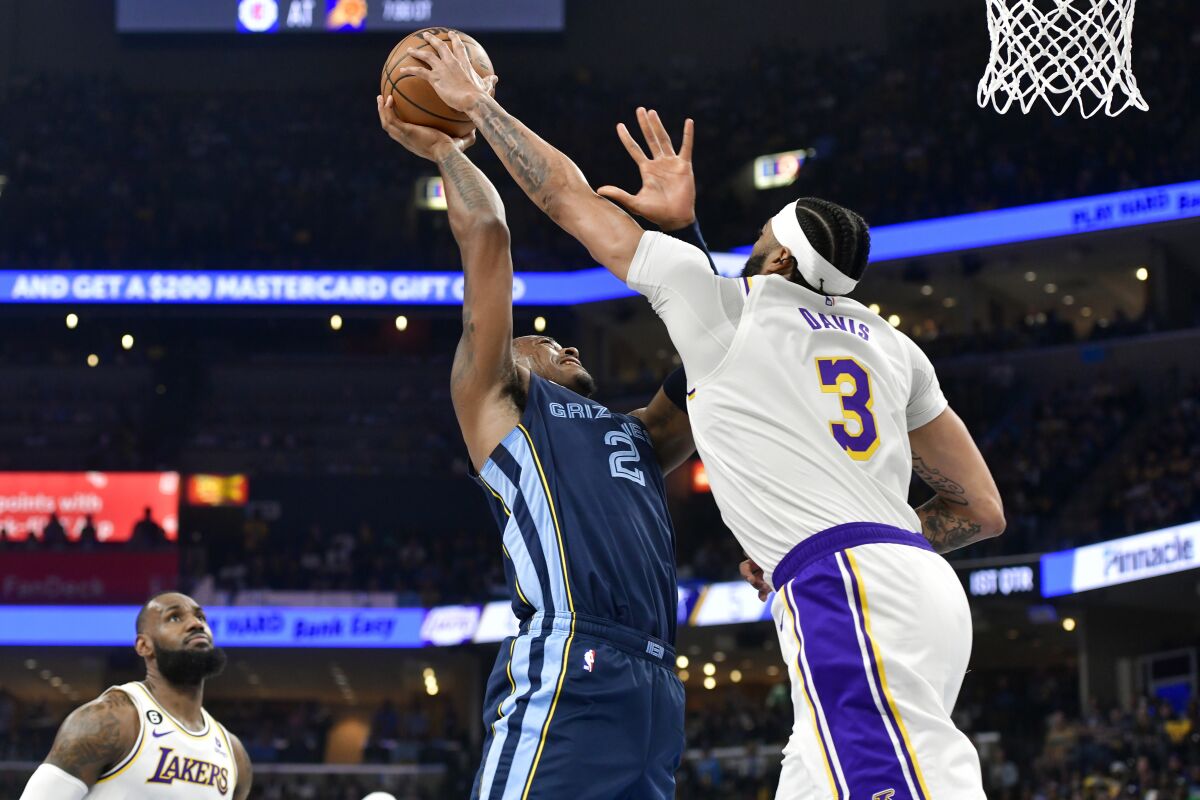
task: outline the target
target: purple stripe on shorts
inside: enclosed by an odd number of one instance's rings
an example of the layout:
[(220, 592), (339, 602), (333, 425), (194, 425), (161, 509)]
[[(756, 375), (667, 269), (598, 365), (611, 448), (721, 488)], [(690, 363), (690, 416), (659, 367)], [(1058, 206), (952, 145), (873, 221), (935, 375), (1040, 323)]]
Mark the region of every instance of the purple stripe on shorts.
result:
[[(803, 663), (802, 655), (806, 656), (803, 632), (800, 627), (798, 614), (786, 588), (780, 593), (788, 607), (794, 623), (799, 648), (796, 657), (796, 663), (797, 675), (802, 684), (802, 691), (806, 694), (810, 693), (809, 685)], [(818, 737), (825, 762), (834, 782), (835, 800), (843, 800), (844, 796), (837, 775), (838, 771), (832, 760), (826, 740), (826, 729), (819, 719), (815, 719)], [(814, 715), (818, 713), (814, 703), (809, 712)], [(805, 712), (798, 708), (794, 710), (797, 716)]]
[(868, 631), (861, 596), (862, 589), (857, 576), (851, 566), (847, 557), (843, 555), (847, 572), (852, 586), (854, 606), (859, 616), (860, 628), (867, 646), (868, 652), (872, 654), (870, 661), (871, 667), (871, 678), (881, 699), (886, 713), (898, 738), (901, 742), (901, 749), (910, 774), (913, 778), (912, 785), (916, 788), (918, 800), (926, 800), (917, 779), (917, 771), (912, 756), (903, 740), (899, 721), (887, 701), (878, 666), (875, 661), (873, 641)]
[(852, 798), (869, 798), (891, 789), (893, 800), (924, 800), (913, 796), (885, 722), (875, 702), (859, 643), (854, 617), (846, 593), (846, 588), (835, 555), (829, 555), (809, 565), (802, 580), (792, 583), (798, 622), (803, 631), (810, 678), (826, 714), (832, 740)]

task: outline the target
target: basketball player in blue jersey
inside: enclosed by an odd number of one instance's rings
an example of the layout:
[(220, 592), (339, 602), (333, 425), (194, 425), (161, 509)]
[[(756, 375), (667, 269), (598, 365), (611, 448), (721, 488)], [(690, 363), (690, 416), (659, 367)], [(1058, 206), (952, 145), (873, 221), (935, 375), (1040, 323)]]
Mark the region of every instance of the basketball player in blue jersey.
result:
[(674, 538), (662, 478), (695, 450), (683, 406), (686, 386), (680, 373), (645, 408), (623, 415), (589, 399), (595, 387), (576, 350), (545, 336), (512, 337), (512, 264), (503, 206), (493, 186), (462, 152), (470, 142), (399, 122), (388, 100), (377, 100), (382, 128), (411, 152), (436, 162), (444, 181), (451, 228), (461, 250), (465, 280), (463, 327), (451, 374), (452, 400), (472, 463), (502, 532), (503, 560), (521, 633), (503, 643), (483, 700), (486, 742), (472, 797), (511, 800), (650, 800), (674, 798), (674, 775), (683, 753), (684, 689), (674, 672), (677, 593)]
[[(572, 161), (506, 112), (485, 90), (452, 35), (453, 48), (438, 40), (408, 54), (423, 64), (400, 72), (428, 80), (448, 106), (467, 114), (529, 197), (617, 277), (648, 298), (666, 326), (688, 372), (688, 420), (724, 519), (775, 596), (771, 609), (791, 679), (796, 720), (784, 757), (777, 800), (932, 800), (984, 800), (978, 754), (950, 717), (969, 659), (972, 635), (967, 599), (953, 570), (939, 554), (1003, 532), (1004, 516), (995, 483), (970, 435), (942, 394), (932, 364), (910, 339), (850, 297), (866, 267), (870, 243), (867, 226), (860, 216), (829, 201), (806, 197), (790, 203), (764, 224), (740, 279), (715, 276), (697, 248), (640, 227), (628, 214), (593, 191)], [(646, 165), (690, 156), (693, 126), (687, 122), (679, 156), (655, 113), (638, 112), (653, 158), (648, 159), (622, 126), (621, 137), (643, 173), (643, 192), (656, 188)], [(907, 505), (907, 490), (914, 470), (937, 494), (917, 510)], [(602, 193), (620, 203), (636, 198), (608, 187)]]

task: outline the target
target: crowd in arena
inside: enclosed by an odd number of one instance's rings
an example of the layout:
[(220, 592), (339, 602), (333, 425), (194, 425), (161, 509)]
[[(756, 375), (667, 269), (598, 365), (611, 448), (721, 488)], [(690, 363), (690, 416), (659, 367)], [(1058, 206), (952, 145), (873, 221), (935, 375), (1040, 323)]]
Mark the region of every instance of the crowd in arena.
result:
[(1004, 499), (1007, 525), (1003, 540), (972, 548), (972, 554), (1036, 552), (1066, 548), (1082, 542), (1083, 537), (1095, 537), (1098, 531), (1085, 527), (1090, 520), (1059, 520), (1065, 502), (1087, 485), (1085, 479), (1098, 466), (1100, 454), (1108, 452), (1136, 421), (1144, 400), (1131, 383), (1102, 380), (1026, 395), (1022, 404), (1010, 409), (992, 425), (982, 429), (982, 450)]
[[(739, 70), (686, 60), (610, 77), (579, 68), (550, 69), (501, 84), (501, 102), (577, 160), (593, 182), (633, 186), (634, 172), (611, 130), (638, 102), (659, 107), (674, 132), (686, 115), (696, 118), (700, 221), (715, 250), (743, 245), (787, 194), (832, 196), (878, 225), (1194, 179), (1200, 171), (1200, 151), (1193, 145), (1200, 116), (1185, 64), (1200, 61), (1200, 23), (1187, 0), (1142, 0), (1135, 67), (1150, 106), (1171, 112), (1101, 120), (1092, 138), (1047, 114), (998, 118), (960, 101), (975, 94), (984, 33), (978, 8), (912, 19), (891, 33), (885, 51), (763, 49)], [(430, 168), (403, 153), (378, 130), (368, 86), (200, 94), (134, 88), (103, 74), (90, 75), (83, 93), (77, 76), (14, 73), (0, 91), (0, 263), (7, 268), (426, 268), (458, 263), (445, 215), (413, 208), (413, 186)], [(59, 468), (60, 455), (80, 469), (224, 469), (302, 481), (331, 476), (393, 479), (399, 487), (432, 474), (450, 496), (476, 495), (450, 405), (447, 352), (397, 355), (382, 372), (375, 351), (358, 361), (341, 353), (258, 362), (225, 352), (181, 363), (130, 354), (121, 377), (105, 386), (63, 370), (59, 377), (14, 380), (17, 396), (0, 410), (0, 469)], [(1050, 311), (1009, 327), (917, 337), (933, 358), (977, 357), (976, 367), (943, 374), (943, 387), (975, 436), (1004, 497), (1008, 532), (959, 556), (978, 557), (1049, 551), (1200, 519), (1200, 385), (1192, 375), (1145, 382), (1120, 369), (1046, 383), (989, 358), (1000, 352), (1142, 335), (1167, 327), (1149, 311), (1136, 319), (1118, 314), (1084, 331)], [(477, 496), (480, 524), (431, 523), (399, 501), (401, 487), (382, 510), (345, 502), (336, 524), (285, 509), (180, 520), (181, 589), (232, 594), (252, 591), (391, 592), (399, 605), (430, 606), (504, 599), (508, 593), (496, 532)], [(990, 800), (1197, 800), (1200, 796), (1200, 700), (1179, 708), (1160, 698), (1140, 697), (1124, 707), (1084, 702), (1071, 676), (1049, 670), (969, 677), (954, 719), (978, 744)], [(367, 731), (360, 754), (366, 773), (323, 775), (260, 772), (252, 799), (355, 800), (381, 788), (404, 800), (466, 796), (480, 754), (447, 698), (419, 696), (352, 708), (309, 700), (215, 701), (208, 709), (239, 736), (257, 765), (323, 765), (336, 721), (353, 715)], [(686, 758), (678, 773), (678, 796), (700, 800), (769, 800), (779, 780), (779, 751), (795, 719), (782, 677), (759, 697), (737, 685), (689, 698)], [(741, 549), (723, 526), (710, 494), (674, 500), (681, 580), (736, 580)], [(507, 204), (517, 267), (529, 271), (590, 265), (585, 251), (558, 231), (512, 185), (482, 143), (472, 152), (496, 180)], [(68, 707), (19, 697), (0, 685), (0, 761), (28, 765), (44, 758)], [(144, 519), (126, 544), (100, 544), (90, 521), (76, 540), (53, 518), (37, 530), (14, 532), (0, 525), (0, 550), (85, 551), (174, 547), (156, 521)], [(746, 192), (747, 165), (756, 154), (812, 147), (797, 184), (781, 192)], [(659, 376), (647, 367), (633, 381), (601, 387), (614, 398), (653, 389)], [(0, 797), (18, 796), (30, 770), (0, 766)], [(0, 342), (0, 364), (43, 360), (21, 342)], [(404, 764), (432, 768), (432, 778), (383, 773)], [(929, 494), (915, 483), (914, 505)]]
[[(887, 50), (762, 48), (738, 71), (690, 58), (629, 72), (629, 77), (601, 75), (571, 64), (513, 77), (501, 85), (500, 98), (512, 111), (575, 157), (596, 183), (630, 181), (634, 173), (612, 130), (637, 104), (656, 105), (676, 131), (686, 114), (696, 117), (700, 212), (711, 242), (722, 248), (746, 244), (777, 199), (747, 198), (738, 185), (754, 155), (786, 149), (813, 148), (818, 154), (805, 165), (799, 189), (834, 198), (880, 224), (1192, 179), (1200, 168), (1195, 148), (1186, 145), (1197, 114), (1181, 64), (1195, 59), (1200, 37), (1185, 0), (1148, 0), (1139, 7), (1136, 72), (1150, 106), (1169, 113), (1123, 115), (1085, 141), (1051, 114), (997, 116), (962, 100), (975, 97), (985, 37), (978, 7), (908, 19), (893, 31)], [(0, 212), (0, 261), (14, 266), (273, 268), (446, 264), (457, 259), (443, 218), (417, 215), (410, 209), (414, 180), (431, 170), (397, 149), (379, 130), (368, 80), (322, 92), (276, 87), (264, 92), (193, 95), (186, 92), (134, 90), (102, 75), (89, 75), (83, 94), (70, 76), (18, 76), (0, 92), (0, 173), (9, 177)], [(583, 250), (559, 234), (504, 180), (519, 265), (526, 269), (584, 265)], [(397, 248), (397, 230), (421, 233)], [(71, 114), (62, 114), (61, 97), (75, 96)], [(503, 44), (493, 52), (503, 72)]]
[[(1023, 681), (1006, 677), (985, 684), (969, 681), (955, 720), (980, 743), (986, 791), (992, 800), (1107, 800), (1128, 796), (1144, 800), (1193, 800), (1200, 791), (1200, 701), (1180, 711), (1165, 701), (1142, 697), (1129, 709), (1102, 707), (1093, 701), (1079, 714), (1065, 711), (1078, 706), (1070, 679), (1047, 672), (1027, 675)], [(678, 774), (679, 796), (704, 800), (771, 798), (780, 772), (778, 746), (786, 741), (793, 720), (787, 684), (778, 684), (763, 701), (749, 699), (732, 686), (689, 708), (687, 726), (689, 754)], [(441, 791), (469, 784), (478, 756), (451, 713), (434, 713), (431, 698), (409, 704), (383, 703), (373, 711), (364, 759), (365, 763), (437, 765)], [(336, 715), (348, 711), (311, 702), (217, 703), (211, 711), (240, 736), (255, 763), (323, 763), (326, 737)], [(387, 779), (399, 800), (447, 796), (414, 779), (345, 776), (281, 775), (265, 772), (256, 781), (255, 798), (290, 797), (357, 800)], [(65, 710), (22, 704), (0, 688), (0, 761), (41, 759)], [(0, 771), (0, 789), (17, 777)]]
[(83, 523), (75, 534), (69, 534), (57, 514), (51, 513), (42, 526), (31, 525), (23, 527), (0, 525), (0, 550), (50, 551), (54, 552), (133, 551), (162, 550), (174, 547), (162, 526), (154, 519), (150, 508), (146, 508), (143, 517), (134, 524), (127, 537), (118, 541), (100, 541), (93, 514), (85, 515)]
[(1078, 705), (1077, 686), (1067, 677), (1048, 669), (1029, 675), (1003, 675), (993, 679), (970, 681), (955, 713), (961, 729), (973, 734), (994, 733), (1000, 735), (981, 747), (987, 796), (996, 800), (1100, 800), (1124, 796), (1153, 800), (1189, 800), (1200, 791), (1200, 704), (1194, 698), (1183, 710), (1162, 699), (1140, 697), (1127, 709), (1104, 707), (1092, 698), (1080, 714), (1065, 711)]
[[(1036, 378), (1022, 381), (1007, 367), (946, 376), (944, 387), (976, 436), (1004, 497), (1008, 527), (1004, 536), (957, 554), (970, 557), (1049, 551), (1200, 519), (1200, 493), (1195, 466), (1200, 459), (1200, 389), (1194, 378), (1177, 378), (1154, 391), (1117, 373), (1043, 389)], [(255, 523), (252, 533), (210, 545), (200, 533), (184, 534), (184, 572), (192, 582), (208, 577), (213, 588), (233, 592), (251, 589), (400, 591), (403, 601), (418, 604), (475, 602), (507, 596), (491, 522), (481, 515), (476, 526), (445, 527), (434, 537), (394, 516), (375, 523), (351, 520), (340, 529)], [(698, 495), (675, 504), (680, 578), (687, 580), (732, 580), (742, 556), (736, 541), (726, 532), (710, 495)], [(475, 489), (464, 475), (447, 481), (446, 493), (462, 495), (468, 505)], [(1122, 469), (1098, 469), (1108, 452), (1118, 454)], [(915, 481), (911, 500), (915, 506), (928, 497), (928, 490)], [(1155, 408), (1155, 425), (1146, 423), (1147, 409)], [(447, 566), (453, 565), (454, 580), (447, 580)], [(1163, 409), (1158, 398), (1172, 398)]]
[(503, 567), (493, 548), (483, 548), (479, 531), (443, 531), (429, 537), (395, 523), (394, 527), (377, 529), (365, 522), (352, 529), (324, 531), (318, 525), (298, 532), (281, 525), (254, 524), (256, 531), (230, 546), (207, 546), (202, 538), (184, 541), (181, 566), (186, 590), (195, 590), (202, 585), (210, 590), (234, 593), (245, 590), (395, 592), (399, 604), (418, 606), (476, 602), (506, 596)]
[(1123, 455), (1119, 483), (1107, 498), (1098, 521), (1102, 530), (1117, 535), (1165, 527), (1200, 518), (1200, 384), (1180, 393), (1155, 419), (1154, 438), (1162, 445), (1126, 450)]
[[(1119, 371), (1101, 370), (1087, 380), (1046, 385), (1038, 375), (1021, 375), (1010, 365), (985, 363), (964, 372), (949, 370), (942, 376), (945, 391), (976, 437), (1004, 498), (1008, 528), (1004, 536), (958, 554), (975, 557), (1054, 550), (1200, 519), (1200, 486), (1197, 481), (1200, 452), (1200, 386), (1193, 375), (1178, 376), (1152, 387)], [(251, 509), (241, 524), (190, 521), (185, 514), (181, 531), (181, 567), (186, 586), (233, 592), (258, 589), (398, 592), (401, 603), (416, 605), (476, 602), (505, 597), (506, 589), (493, 526), (473, 485), (450, 411), (421, 429), (425, 445), (401, 449), (436, 467), (434, 483), (417, 486), (428, 506), (449, 503), (476, 514), (456, 520), (426, 520), (411, 513), (394, 514), (392, 501), (348, 506), (332, 523), (305, 518), (302, 508), (272, 522)], [(674, 503), (681, 579), (732, 580), (743, 555), (724, 528), (710, 495), (697, 495)], [(371, 410), (376, 444), (359, 454), (367, 465), (375, 452), (386, 460), (396, 449), (378, 444), (407, 425), (403, 402), (381, 403), (368, 391), (358, 400), (345, 400), (341, 413), (357, 416)], [(80, 549), (95, 545), (53, 536), (8, 543), (0, 535), (0, 547)], [(300, 475), (295, 494), (338, 491), (329, 484)], [(413, 368), (405, 391), (420, 394), (424, 384), (441, 378)], [(253, 419), (253, 425), (294, 424), (283, 410), (277, 420), (267, 413)], [(148, 546), (159, 539), (142, 531), (128, 546)], [(915, 506), (927, 498), (927, 490), (916, 481), (911, 499)], [(405, 477), (403, 466), (389, 462), (384, 470), (388, 476)], [(346, 451), (327, 450), (336, 458), (348, 458)], [(313, 445), (314, 458), (320, 460), (321, 445)], [(1115, 454), (1116, 467), (1103, 454)]]

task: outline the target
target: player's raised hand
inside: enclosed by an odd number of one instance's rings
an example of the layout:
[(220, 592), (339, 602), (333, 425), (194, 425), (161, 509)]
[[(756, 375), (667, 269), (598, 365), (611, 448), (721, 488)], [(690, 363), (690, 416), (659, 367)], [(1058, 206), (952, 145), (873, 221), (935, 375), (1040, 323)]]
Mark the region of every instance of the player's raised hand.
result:
[(651, 154), (647, 156), (623, 123), (617, 126), (618, 136), (638, 167), (643, 184), (636, 196), (612, 185), (601, 186), (597, 191), (600, 195), (620, 204), (630, 211), (669, 231), (686, 227), (695, 220), (695, 181), (691, 162), (694, 137), (694, 122), (690, 119), (686, 120), (680, 149), (677, 153), (657, 112), (640, 107), (636, 110), (638, 122)]
[(763, 570), (752, 559), (746, 559), (739, 565), (739, 572), (746, 581), (757, 590), (760, 601), (765, 601), (773, 590), (770, 585), (766, 582)]
[(422, 63), (426, 67), (410, 66), (397, 69), (395, 74), (422, 78), (429, 82), (444, 103), (463, 113), (483, 96), (493, 94), (496, 81), (495, 75), (485, 79), (478, 74), (472, 66), (464, 44), (456, 32), (450, 32), (450, 45), (427, 31), (423, 36), (430, 48), (409, 49), (407, 55)]
[(456, 139), (434, 128), (406, 123), (400, 120), (393, 108), (393, 97), (389, 95), (386, 99), (377, 95), (377, 107), (381, 125), (391, 138), (416, 155), (436, 162), (448, 149), (465, 150), (475, 142), (475, 131), (465, 137)]

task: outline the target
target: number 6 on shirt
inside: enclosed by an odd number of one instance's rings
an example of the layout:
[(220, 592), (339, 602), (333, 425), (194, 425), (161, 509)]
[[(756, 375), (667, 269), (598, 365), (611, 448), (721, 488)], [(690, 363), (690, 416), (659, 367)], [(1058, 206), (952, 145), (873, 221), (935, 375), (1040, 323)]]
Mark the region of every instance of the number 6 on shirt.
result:
[(875, 418), (872, 411), (873, 401), (870, 374), (866, 368), (856, 360), (848, 357), (825, 357), (816, 359), (819, 382), (823, 392), (839, 394), (843, 413), (842, 421), (830, 421), (830, 430), (835, 440), (850, 457), (857, 461), (865, 461), (871, 458), (880, 444)]

